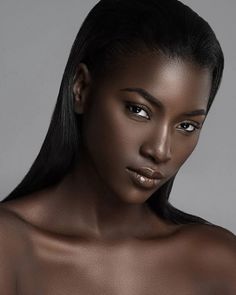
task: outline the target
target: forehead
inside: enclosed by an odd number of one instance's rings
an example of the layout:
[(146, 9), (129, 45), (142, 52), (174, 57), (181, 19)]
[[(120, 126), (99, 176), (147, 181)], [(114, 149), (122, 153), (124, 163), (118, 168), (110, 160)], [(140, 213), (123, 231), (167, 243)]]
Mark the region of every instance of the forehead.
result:
[(206, 108), (211, 86), (211, 74), (209, 70), (189, 61), (178, 58), (171, 58), (152, 52), (145, 52), (121, 58), (118, 65), (112, 71), (106, 81), (110, 81), (113, 88), (121, 88), (119, 89), (130, 87), (143, 88), (161, 101), (166, 107), (175, 108), (179, 107), (181, 108), (190, 109), (195, 107)]

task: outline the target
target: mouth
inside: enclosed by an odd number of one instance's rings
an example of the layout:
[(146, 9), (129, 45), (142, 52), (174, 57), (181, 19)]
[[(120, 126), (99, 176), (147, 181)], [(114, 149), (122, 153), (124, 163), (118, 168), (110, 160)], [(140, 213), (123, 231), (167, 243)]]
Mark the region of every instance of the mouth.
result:
[[(154, 175), (155, 177), (155, 178), (147, 176), (147, 172), (145, 175), (140, 173), (138, 169), (137, 171), (130, 168), (126, 168), (127, 172), (128, 172), (131, 179), (134, 184), (137, 185), (142, 188), (147, 189), (153, 189), (157, 187), (163, 177), (160, 173)], [(144, 171), (143, 169), (142, 172)]]
[(149, 167), (145, 167), (135, 168), (136, 169), (129, 167), (127, 168), (135, 172), (136, 172), (141, 175), (148, 178), (153, 179), (160, 179), (164, 178), (164, 177), (161, 172), (158, 171)]

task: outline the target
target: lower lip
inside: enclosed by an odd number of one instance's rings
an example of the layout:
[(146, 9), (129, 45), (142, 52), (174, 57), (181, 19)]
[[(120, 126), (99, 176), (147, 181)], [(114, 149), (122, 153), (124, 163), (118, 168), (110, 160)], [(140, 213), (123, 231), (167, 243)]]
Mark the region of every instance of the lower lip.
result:
[(133, 182), (139, 186), (146, 189), (154, 189), (160, 183), (161, 179), (157, 179), (149, 178), (139, 174), (138, 173), (127, 168), (127, 170), (129, 174), (130, 175)]

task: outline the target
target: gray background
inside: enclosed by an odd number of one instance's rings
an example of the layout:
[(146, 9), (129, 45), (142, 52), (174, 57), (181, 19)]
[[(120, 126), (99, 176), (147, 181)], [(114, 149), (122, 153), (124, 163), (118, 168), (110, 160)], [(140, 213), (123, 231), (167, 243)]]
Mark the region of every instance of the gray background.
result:
[[(0, 6), (0, 132), (0, 199), (2, 199), (19, 183), (30, 167), (38, 153), (46, 134), (59, 89), (60, 83), (71, 45), (82, 22), (89, 11), (97, 1), (89, 0), (37, 0), (1, 0)], [(235, 212), (236, 198), (235, 194), (236, 188), (235, 155), (236, 147), (235, 118), (236, 104), (234, 88), (235, 84), (236, 62), (236, 38), (234, 29), (236, 25), (235, 15), (236, 9), (236, 0), (186, 0), (182, 1), (190, 6), (210, 23), (221, 43), (225, 56), (225, 70), (222, 84), (211, 110), (205, 123), (198, 146), (177, 176), (173, 190), (170, 198), (173, 204), (184, 211), (201, 216), (236, 233), (236, 223)]]

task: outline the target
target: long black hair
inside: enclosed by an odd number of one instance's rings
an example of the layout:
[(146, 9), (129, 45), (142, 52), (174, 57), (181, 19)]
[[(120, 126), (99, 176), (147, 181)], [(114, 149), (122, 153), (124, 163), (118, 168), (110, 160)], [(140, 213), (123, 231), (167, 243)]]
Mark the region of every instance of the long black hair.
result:
[[(89, 13), (82, 25), (72, 47), (62, 80), (58, 97), (47, 134), (37, 157), (26, 175), (20, 183), (2, 202), (12, 200), (59, 183), (72, 169), (76, 161), (79, 157), (78, 153), (80, 140), (81, 115), (74, 113), (74, 101), (73, 88), (79, 63), (85, 63), (95, 79), (105, 75), (109, 67), (114, 67), (115, 62), (119, 62), (119, 58), (128, 53), (138, 53), (142, 47), (160, 52), (170, 57), (188, 60), (210, 70), (212, 77), (211, 91), (209, 97), (207, 111), (208, 112), (220, 85), (224, 66), (224, 56), (220, 45), (213, 31), (207, 22), (187, 6), (176, 0), (100, 0)], [(174, 176), (149, 198), (147, 202), (151, 209), (164, 219), (180, 224), (189, 223), (211, 223), (201, 218), (181, 211), (171, 205), (169, 201), (169, 197), (175, 177)]]

